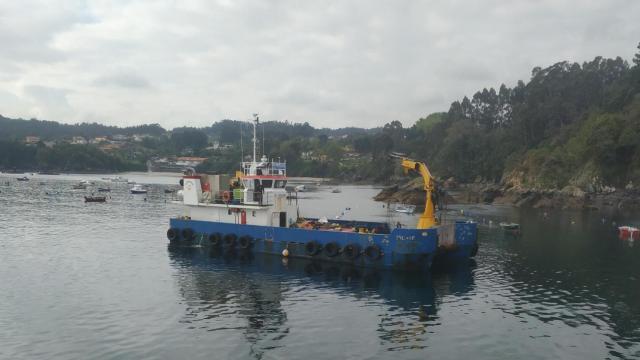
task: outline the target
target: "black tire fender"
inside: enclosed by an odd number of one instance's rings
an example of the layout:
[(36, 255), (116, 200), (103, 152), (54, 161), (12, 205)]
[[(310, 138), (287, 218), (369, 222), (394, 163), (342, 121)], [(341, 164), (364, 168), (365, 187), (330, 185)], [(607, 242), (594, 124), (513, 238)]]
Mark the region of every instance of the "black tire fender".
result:
[(238, 244), (241, 249), (248, 249), (252, 246), (253, 242), (253, 238), (251, 236), (245, 235), (246, 236), (241, 236), (238, 240)]
[(383, 254), (379, 246), (375, 245), (370, 245), (365, 248), (364, 253), (366, 257), (372, 260), (377, 260), (381, 258)]
[(308, 242), (305, 245), (305, 253), (309, 256), (316, 256), (322, 249), (321, 245), (316, 241), (313, 240)]
[(209, 235), (208, 238), (209, 241), (212, 246), (217, 247), (221, 245), (222, 240), (222, 236), (221, 234), (216, 232)]
[(360, 247), (359, 245), (354, 243), (350, 243), (344, 247), (342, 252), (344, 257), (350, 260), (355, 260), (360, 254)]
[(170, 241), (174, 241), (178, 239), (179, 235), (178, 231), (176, 229), (172, 228), (171, 228), (167, 230), (167, 237)]
[(230, 234), (226, 234), (223, 239), (223, 245), (228, 248), (234, 248), (236, 244), (237, 239), (237, 235), (232, 233), (228, 233)]
[(338, 255), (340, 251), (340, 246), (335, 242), (330, 242), (324, 246), (324, 250), (325, 254), (329, 257), (334, 257)]

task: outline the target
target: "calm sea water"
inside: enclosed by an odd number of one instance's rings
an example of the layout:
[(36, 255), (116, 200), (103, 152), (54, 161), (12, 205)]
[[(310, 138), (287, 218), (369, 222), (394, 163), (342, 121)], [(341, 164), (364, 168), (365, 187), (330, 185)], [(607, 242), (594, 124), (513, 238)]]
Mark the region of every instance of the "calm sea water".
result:
[[(108, 204), (84, 204), (82, 196), (93, 191), (71, 190), (73, 182), (90, 176), (37, 176), (22, 184), (2, 174), (0, 188), (0, 359), (355, 359), (463, 359), (569, 359), (640, 358), (640, 245), (618, 241), (613, 223), (638, 224), (638, 217), (590, 213), (526, 211), (507, 208), (470, 206), (452, 208), (446, 216), (471, 216), (482, 224), (480, 251), (475, 261), (419, 275), (357, 269), (265, 256), (250, 258), (225, 257), (196, 248), (171, 249), (165, 237), (169, 217), (181, 214), (181, 207), (170, 203), (162, 190), (177, 180), (171, 177), (129, 176), (140, 182), (153, 183), (149, 195), (129, 195), (127, 184), (113, 184)], [(381, 204), (370, 200), (377, 190), (370, 187), (343, 186), (340, 194), (332, 194), (328, 188), (304, 195), (299, 204), (303, 215), (379, 219), (413, 224), (414, 217), (390, 214)], [(522, 235), (511, 236), (491, 225), (504, 220), (521, 222)]]

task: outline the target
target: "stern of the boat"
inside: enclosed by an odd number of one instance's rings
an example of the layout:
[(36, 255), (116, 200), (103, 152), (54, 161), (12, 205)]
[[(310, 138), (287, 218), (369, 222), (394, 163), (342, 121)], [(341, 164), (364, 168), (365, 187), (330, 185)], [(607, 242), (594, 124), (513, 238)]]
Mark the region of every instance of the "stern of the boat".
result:
[(391, 253), (391, 261), (393, 267), (403, 269), (416, 269), (429, 270), (437, 251), (437, 233), (436, 229), (409, 229), (397, 228), (391, 231), (389, 248), (393, 249)]
[(473, 257), (477, 254), (478, 248), (478, 234), (477, 223), (470, 221), (456, 221), (455, 223), (443, 225), (437, 227), (438, 237), (438, 250), (436, 256), (435, 261), (462, 259), (468, 259)]

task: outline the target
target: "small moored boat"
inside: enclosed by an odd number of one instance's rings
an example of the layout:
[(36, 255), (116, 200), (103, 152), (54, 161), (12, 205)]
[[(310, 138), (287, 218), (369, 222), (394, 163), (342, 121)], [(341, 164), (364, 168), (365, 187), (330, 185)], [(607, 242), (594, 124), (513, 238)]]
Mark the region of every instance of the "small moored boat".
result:
[(106, 202), (106, 197), (104, 196), (84, 196), (85, 202), (95, 202), (102, 203)]
[(416, 206), (414, 205), (398, 204), (395, 209), (396, 212), (408, 214), (413, 214), (415, 211)]
[(21, 177), (19, 177), (15, 180), (20, 181), (29, 181), (29, 178), (25, 176)]
[(76, 184), (71, 187), (75, 190), (83, 190), (87, 188), (88, 187), (84, 184), (80, 183), (78, 184)]
[(96, 190), (98, 190), (98, 192), (109, 192), (112, 190), (109, 188), (100, 187)]
[(516, 223), (514, 223), (500, 222), (499, 225), (502, 229), (507, 230), (512, 230), (510, 231), (518, 230), (520, 229), (520, 225)]
[(144, 186), (140, 184), (135, 184), (130, 190), (131, 194), (146, 194), (148, 191)]

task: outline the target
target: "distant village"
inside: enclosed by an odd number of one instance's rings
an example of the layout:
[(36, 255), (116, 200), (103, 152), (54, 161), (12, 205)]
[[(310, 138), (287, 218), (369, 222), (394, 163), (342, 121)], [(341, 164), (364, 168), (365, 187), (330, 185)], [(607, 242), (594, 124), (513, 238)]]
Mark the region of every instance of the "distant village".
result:
[[(143, 141), (147, 138), (156, 138), (152, 135), (144, 134), (127, 135), (117, 134), (116, 135), (91, 137), (75, 136), (58, 140), (44, 140), (38, 136), (26, 136), (22, 142), (27, 146), (43, 146), (50, 148), (60, 144), (83, 145), (92, 145), (105, 153), (110, 154), (141, 146)], [(207, 161), (210, 157), (200, 156), (194, 156), (192, 149), (186, 148), (179, 154), (164, 156), (151, 156), (146, 162), (147, 172), (181, 172), (188, 168), (195, 168)], [(328, 155), (317, 151), (307, 150), (298, 154), (300, 160), (325, 163), (333, 159)], [(336, 160), (346, 161), (359, 159), (362, 155), (354, 151), (353, 147), (345, 144), (341, 149), (340, 155)], [(229, 151), (234, 148), (234, 144), (223, 144), (214, 139), (205, 149), (208, 153)], [(348, 134), (335, 138), (335, 140), (347, 140)], [(334, 140), (333, 135), (327, 138)]]
[(140, 143), (146, 138), (151, 136), (146, 134), (142, 135), (134, 135), (130, 136), (118, 134), (111, 136), (102, 136), (91, 138), (86, 138), (82, 136), (74, 136), (68, 139), (58, 140), (52, 140), (42, 141), (39, 136), (26, 136), (23, 142), (27, 145), (36, 145), (42, 142), (47, 147), (51, 148), (60, 143), (66, 143), (76, 145), (84, 145), (91, 144), (96, 146), (103, 151), (107, 152), (120, 149), (132, 142)]
[[(110, 136), (100, 136), (91, 138), (87, 138), (82, 136), (74, 136), (68, 139), (58, 140), (47, 140), (43, 141), (39, 136), (26, 136), (23, 141), (25, 145), (36, 146), (41, 143), (46, 147), (51, 148), (59, 144), (64, 143), (75, 145), (93, 145), (105, 153), (110, 153), (121, 150), (136, 143), (141, 143), (145, 138), (154, 137), (146, 134), (128, 136), (120, 134)], [(187, 168), (194, 168), (201, 164), (209, 158), (205, 157), (184, 156), (169, 156), (165, 157), (153, 157), (147, 161), (147, 170), (151, 172), (180, 172)], [(220, 145), (216, 140), (211, 147), (206, 149), (225, 149), (233, 147), (229, 144)]]

